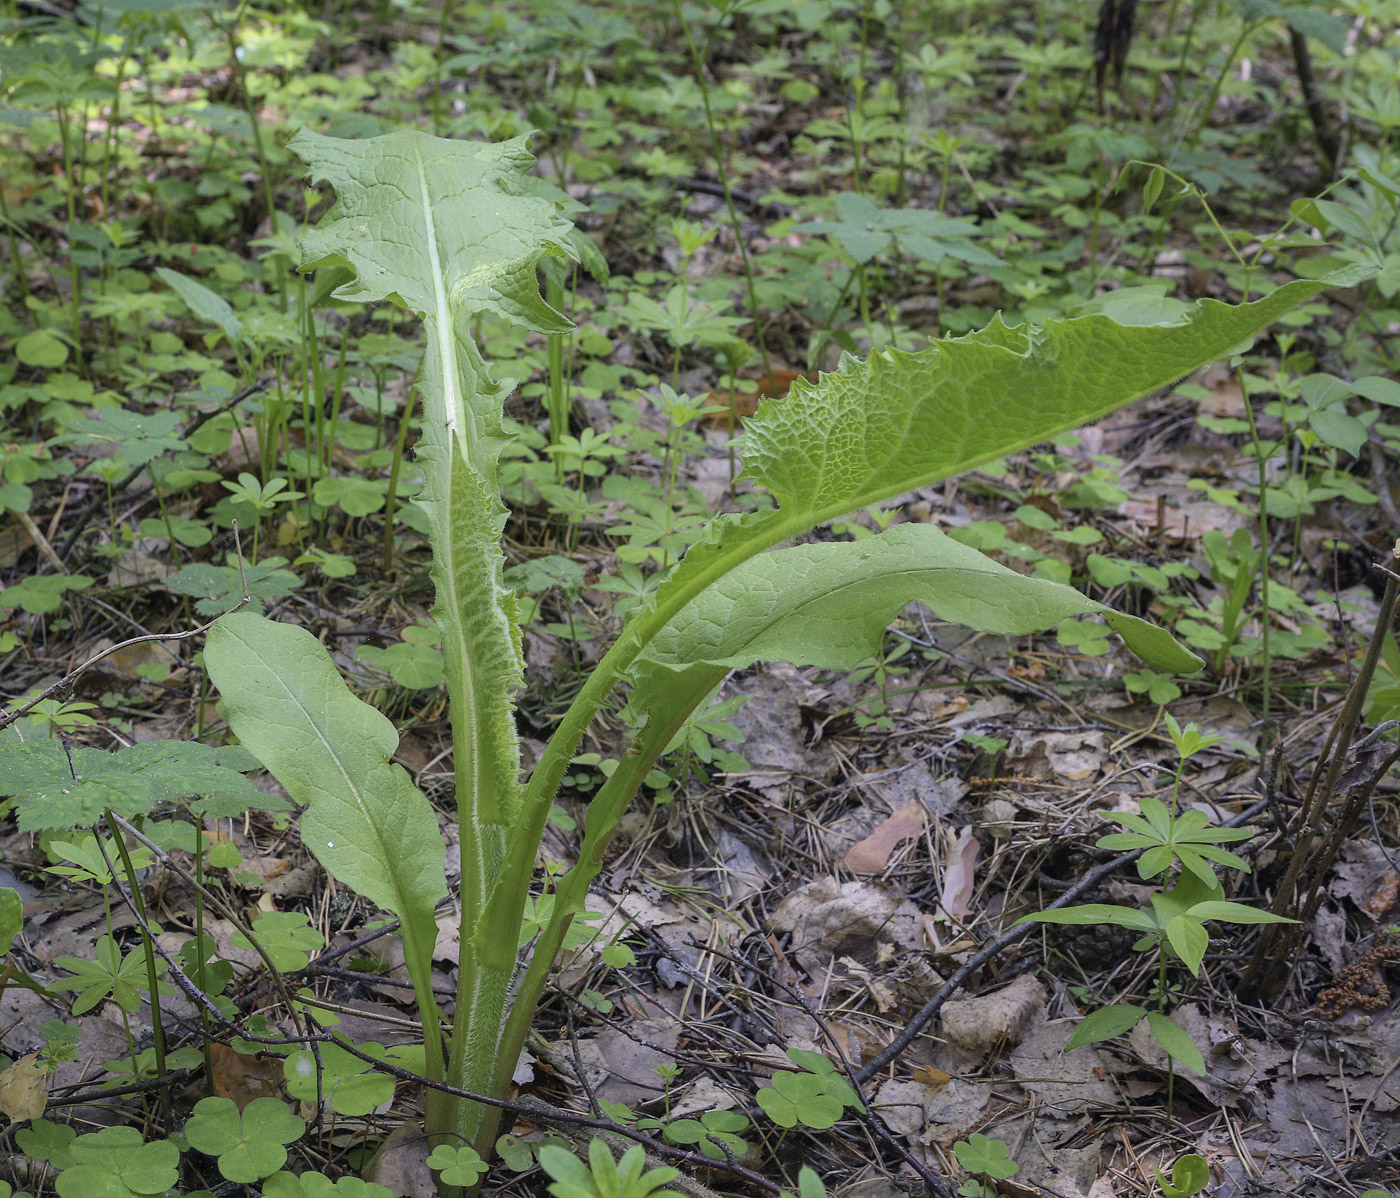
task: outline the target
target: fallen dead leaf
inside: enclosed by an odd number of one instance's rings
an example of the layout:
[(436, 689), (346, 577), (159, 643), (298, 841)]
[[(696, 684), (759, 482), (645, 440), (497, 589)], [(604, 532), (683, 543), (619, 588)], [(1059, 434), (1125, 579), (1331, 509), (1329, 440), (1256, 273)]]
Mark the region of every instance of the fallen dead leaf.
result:
[(851, 848), (842, 861), (844, 867), (856, 874), (878, 874), (886, 868), (895, 849), (905, 841), (920, 836), (924, 829), (925, 816), (922, 804), (912, 801), (889, 816), (866, 837)]
[(1183, 542), (1197, 538), (1204, 530), (1189, 520), (1188, 516), (1175, 507), (1154, 501), (1126, 501), (1118, 506), (1118, 512), (1141, 529), (1171, 540)]
[(825, 968), (832, 957), (849, 956), (865, 964), (872, 963), (882, 945), (893, 950), (912, 951), (922, 946), (920, 912), (907, 898), (864, 881), (839, 882), (832, 877), (820, 877), (790, 893), (773, 912), (769, 922), (773, 931), (792, 933), (791, 953), (806, 971), (816, 974)]
[(0, 567), (8, 568), (16, 563), (21, 552), (34, 542), (23, 525), (15, 524), (0, 530)]
[(966, 826), (956, 835), (949, 829), (946, 835), (947, 844), (941, 905), (947, 914), (958, 919), (971, 914), (970, 902), (975, 888), (975, 869), (981, 847), (973, 836), (971, 826)]
[(362, 1171), (363, 1180), (385, 1186), (395, 1198), (436, 1198), (437, 1190), (427, 1160), (430, 1151), (427, 1137), (421, 1125), (407, 1120), (399, 1126), (380, 1146)]
[(215, 1096), (231, 1099), (241, 1112), (254, 1099), (274, 1095), (282, 1079), (282, 1065), (280, 1060), (270, 1057), (261, 1059), (239, 1053), (232, 1048), (218, 1043), (210, 1045), (212, 1069), (212, 1085)]
[(13, 1123), (37, 1119), (46, 1111), (48, 1070), (38, 1062), (39, 1053), (35, 1052), (18, 1059), (0, 1073), (0, 1109)]
[(724, 409), (717, 413), (711, 413), (704, 418), (705, 422), (721, 427), (726, 427), (730, 420), (729, 412), (732, 403), (733, 417), (743, 419), (755, 414), (761, 400), (765, 398), (781, 398), (787, 395), (793, 383), (801, 377), (815, 383), (818, 377), (817, 373), (805, 373), (774, 365), (771, 374), (766, 373), (757, 377), (757, 389), (752, 392), (740, 392), (732, 395), (726, 391), (711, 391), (708, 397), (709, 405)]

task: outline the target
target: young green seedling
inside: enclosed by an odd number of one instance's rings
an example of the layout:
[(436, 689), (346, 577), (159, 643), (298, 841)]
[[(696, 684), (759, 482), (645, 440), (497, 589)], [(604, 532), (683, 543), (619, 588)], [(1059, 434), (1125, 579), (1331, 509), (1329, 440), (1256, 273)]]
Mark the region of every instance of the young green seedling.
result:
[(1017, 922), (1042, 922), (1081, 926), (1120, 926), (1142, 934), (1132, 947), (1134, 951), (1159, 951), (1155, 1012), (1134, 1004), (1114, 1003), (1095, 1010), (1081, 1021), (1066, 1043), (1066, 1050), (1118, 1037), (1145, 1020), (1152, 1036), (1172, 1060), (1202, 1077), (1206, 1071), (1203, 1054), (1187, 1033), (1164, 1013), (1168, 998), (1167, 971), (1170, 960), (1179, 960), (1198, 978), (1210, 938), (1204, 924), (1213, 921), (1237, 924), (1294, 922), (1241, 903), (1228, 901), (1210, 861), (1249, 873), (1247, 861), (1217, 846), (1222, 842), (1246, 840), (1254, 834), (1247, 829), (1210, 828), (1208, 814), (1197, 809), (1176, 813), (1182, 772), (1188, 759), (1224, 738), (1202, 734), (1193, 722), (1183, 729), (1169, 713), (1165, 719), (1178, 756), (1170, 807), (1150, 794), (1139, 801), (1140, 813), (1110, 812), (1107, 818), (1130, 830), (1100, 837), (1096, 846), (1117, 851), (1143, 850), (1136, 867), (1144, 880), (1177, 869), (1172, 887), (1150, 895), (1150, 907), (1136, 908), (1110, 904), (1085, 904), (1032, 914)]
[(541, 1148), (538, 1158), (542, 1167), (553, 1180), (548, 1189), (557, 1198), (682, 1198), (677, 1192), (658, 1188), (679, 1176), (679, 1170), (672, 1167), (655, 1168), (644, 1172), (645, 1154), (640, 1144), (630, 1148), (616, 1161), (604, 1140), (594, 1138), (589, 1145), (587, 1164), (563, 1148), (552, 1146)]
[(1170, 1182), (1159, 1169), (1154, 1168), (1154, 1172), (1165, 1198), (1190, 1198), (1204, 1190), (1211, 1178), (1210, 1168), (1205, 1159), (1196, 1154), (1185, 1154), (1174, 1163)]
[[(980, 1133), (973, 1133), (968, 1140), (954, 1143), (953, 1148), (960, 1164), (969, 1172), (993, 1179), (1007, 1179), (1019, 1172), (1019, 1164), (1010, 1159), (1008, 1146), (1002, 1140), (990, 1138)], [(958, 1193), (966, 1198), (994, 1198), (998, 1191), (989, 1183), (971, 1179), (959, 1188)]]
[[(428, 346), (419, 379), (424, 404), (421, 505), (428, 522), (451, 720), (462, 860), (460, 961), (452, 1043), (444, 1048), (431, 982), (436, 903), (447, 895), (442, 842), (430, 804), (392, 759), (399, 737), (387, 719), (351, 695), (323, 646), (308, 631), (239, 612), (211, 630), (204, 657), (232, 729), (302, 805), (301, 838), (333, 876), (398, 917), (425, 1033), (427, 1077), (477, 1094), (505, 1094), (551, 966), (626, 806), (676, 732), (729, 671), (771, 659), (845, 670), (878, 652), (885, 627), (908, 602), (923, 601), (938, 617), (1009, 636), (1041, 631), (1072, 615), (1099, 614), (1155, 669), (1192, 672), (1200, 663), (1162, 631), (1044, 579), (1020, 576), (928, 526), (904, 524), (862, 541), (781, 546), (820, 524), (972, 468), (1094, 419), (1211, 362), (1329, 284), (1353, 282), (1367, 270), (1288, 284), (1265, 299), (1236, 307), (1206, 300), (1159, 324), (1123, 325), (1101, 315), (1015, 328), (996, 320), (985, 330), (911, 354), (880, 352), (864, 363), (848, 358), (816, 386), (800, 380), (785, 401), (769, 401), (746, 426), (745, 471), (774, 498), (771, 509), (719, 517), (638, 607), (574, 700), (527, 784), (523, 783), (512, 698), (522, 682), (521, 634), (499, 542), (506, 517), (496, 480), (506, 385), (491, 378), (469, 331), (473, 314), (488, 310), (545, 334), (564, 334), (569, 323), (541, 301), (535, 272), (540, 257), (571, 255), (570, 228), (551, 201), (532, 197), (524, 140), (491, 145), (439, 140), (413, 130), (348, 142), (301, 131), (290, 145), (338, 195), (333, 214), (305, 239), (306, 267), (335, 273), (339, 300), (394, 301), (423, 316)], [(577, 865), (562, 877), (524, 973), (517, 973), (517, 941), (541, 838), (559, 785), (593, 716), (623, 683), (642, 722), (620, 764), (591, 800)], [(492, 1151), (499, 1115), (495, 1109), (433, 1091), (426, 1120), (436, 1142)]]

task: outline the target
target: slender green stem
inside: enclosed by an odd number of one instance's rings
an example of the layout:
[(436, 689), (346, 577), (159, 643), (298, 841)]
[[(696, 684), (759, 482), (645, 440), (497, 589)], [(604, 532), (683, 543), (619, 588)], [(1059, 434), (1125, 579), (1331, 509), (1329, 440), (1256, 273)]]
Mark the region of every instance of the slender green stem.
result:
[[(152, 1045), (157, 1076), (165, 1076), (168, 1071), (165, 1040), (159, 990), (159, 975), (154, 948), (147, 937), (143, 936), (141, 941), (145, 962), (152, 1028)], [(124, 838), (108, 810), (104, 814), (108, 827), (114, 832), (113, 841), (121, 862), (133, 908), (141, 921), (148, 921), (139, 880)], [(170, 1096), (168, 1088), (161, 1088), (159, 1099), (163, 1115), (168, 1118), (170, 1111)]]
[(716, 164), (736, 245), (742, 261), (748, 298), (756, 336), (765, 374), (772, 378), (772, 367), (765, 341), (761, 310), (757, 295), (753, 268), (729, 181), (725, 157), (711, 103), (708, 84), (704, 69), (704, 56), (682, 11), (681, 0), (673, 0), (674, 8), (690, 50), (693, 68), (700, 91), (708, 130), (712, 142)]
[(1260, 22), (1254, 22), (1245, 24), (1236, 40), (1231, 46), (1220, 69), (1213, 74), (1212, 85), (1197, 125), (1187, 143), (1187, 149), (1194, 149), (1198, 144), (1212, 116), (1222, 88), (1244, 43)]
[(447, 33), (454, 10), (454, 0), (443, 0), (434, 57), (435, 61), (435, 71), (433, 89), (433, 133), (438, 136), (442, 135), (443, 100), (442, 87), (442, 77)]
[(1266, 722), (1270, 714), (1271, 684), (1270, 630), (1271, 610), (1269, 589), (1270, 573), (1270, 544), (1268, 518), (1267, 462), (1272, 453), (1265, 455), (1259, 435), (1252, 402), (1243, 368), (1239, 367), (1235, 373), (1243, 401), (1258, 472), (1260, 541), (1259, 567), (1261, 614), (1261, 638), (1263, 671), (1261, 713)]

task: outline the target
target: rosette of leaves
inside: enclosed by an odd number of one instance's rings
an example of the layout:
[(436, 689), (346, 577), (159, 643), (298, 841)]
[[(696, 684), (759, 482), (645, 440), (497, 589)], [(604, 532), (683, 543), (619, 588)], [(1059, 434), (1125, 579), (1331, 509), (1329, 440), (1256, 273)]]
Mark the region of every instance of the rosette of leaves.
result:
[(556, 1198), (682, 1198), (677, 1192), (660, 1188), (679, 1176), (679, 1169), (664, 1167), (644, 1171), (645, 1153), (639, 1144), (630, 1148), (616, 1161), (611, 1150), (603, 1140), (596, 1138), (589, 1143), (587, 1164), (562, 1147), (545, 1146), (539, 1150), (539, 1164), (553, 1180), (547, 1189)]
[[(141, 1009), (141, 995), (148, 992), (147, 958), (140, 949), (124, 955), (114, 939), (105, 935), (96, 942), (93, 959), (66, 956), (55, 958), (54, 965), (69, 971), (73, 976), (56, 980), (49, 985), (50, 990), (79, 990), (72, 1007), (73, 1015), (83, 1014), (109, 998), (127, 1013), (135, 1013)], [(166, 983), (157, 983), (160, 994), (169, 994), (175, 991)]]

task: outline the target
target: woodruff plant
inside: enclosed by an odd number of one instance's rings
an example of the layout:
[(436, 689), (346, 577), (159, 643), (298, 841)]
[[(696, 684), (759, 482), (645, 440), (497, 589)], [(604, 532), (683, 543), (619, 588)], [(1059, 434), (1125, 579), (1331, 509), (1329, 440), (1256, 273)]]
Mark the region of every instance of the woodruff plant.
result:
[[(1236, 307), (1204, 300), (1169, 322), (1131, 326), (1100, 315), (1013, 329), (1002, 323), (914, 354), (881, 352), (767, 403), (747, 426), (745, 471), (776, 500), (772, 510), (719, 517), (628, 622), (573, 702), (530, 778), (523, 782), (512, 700), (522, 681), (521, 637), (499, 541), (506, 517), (496, 481), (506, 383), (492, 379), (468, 331), (473, 314), (489, 310), (538, 332), (562, 335), (569, 323), (541, 300), (535, 270), (542, 256), (571, 257), (570, 227), (550, 201), (530, 195), (524, 139), (493, 145), (439, 140), (413, 130), (352, 142), (301, 131), (291, 143), (318, 181), (333, 185), (339, 204), (305, 240), (305, 268), (334, 273), (337, 299), (399, 303), (422, 316), (428, 342), (419, 382), (424, 402), (421, 505), (427, 515), (451, 717), (462, 862), (459, 978), (450, 1044), (445, 1044), (430, 984), (436, 903), (447, 895), (443, 845), (431, 805), (392, 758), (398, 738), (388, 719), (352, 695), (323, 647), (309, 631), (239, 612), (211, 630), (204, 658), (233, 731), (302, 806), (302, 840), (333, 876), (400, 918), (408, 971), (420, 1002), (429, 1079), (489, 1097), (505, 1094), (551, 964), (627, 804), (679, 727), (729, 671), (770, 659), (844, 670), (877, 653), (884, 627), (908, 602), (922, 601), (940, 618), (1011, 636), (1042, 630), (1069, 616), (1098, 613), (1153, 667), (1192, 672), (1201, 663), (1158, 628), (1109, 609), (1065, 586), (1016, 574), (925, 525), (902, 525), (861, 541), (776, 547), (827, 521), (948, 477), (1097, 418), (1220, 357), (1327, 284), (1351, 284), (1367, 272), (1289, 283), (1264, 300)], [(591, 718), (622, 684), (641, 724), (619, 766), (591, 800), (577, 864), (558, 880), (552, 914), (519, 973), (516, 947), (542, 832), (561, 779)], [(492, 1149), (500, 1114), (486, 1105), (430, 1091), (426, 1129), (439, 1143)]]
[(1203, 735), (1193, 722), (1183, 729), (1169, 713), (1165, 720), (1178, 756), (1170, 806), (1150, 794), (1139, 801), (1139, 813), (1113, 812), (1106, 817), (1127, 830), (1100, 837), (1096, 847), (1116, 851), (1142, 850), (1136, 869), (1143, 880), (1169, 874), (1172, 887), (1150, 895), (1150, 906), (1141, 909), (1112, 904), (1085, 904), (1034, 913), (1017, 922), (1042, 922), (1082, 926), (1120, 926), (1142, 934), (1132, 947), (1136, 952), (1158, 950), (1158, 974), (1154, 991), (1157, 1009), (1153, 1012), (1135, 1004), (1114, 1002), (1085, 1016), (1065, 1044), (1067, 1050), (1118, 1037), (1146, 1019), (1149, 1032), (1170, 1058), (1202, 1077), (1206, 1073), (1203, 1054), (1188, 1033), (1167, 1016), (1169, 962), (1178, 959), (1198, 978), (1210, 943), (1205, 923), (1255, 924), (1297, 922), (1226, 898), (1213, 864), (1250, 872), (1249, 863), (1220, 845), (1249, 839), (1255, 834), (1248, 829), (1211, 827), (1208, 815), (1199, 809), (1177, 810), (1182, 774), (1191, 757), (1225, 738)]

